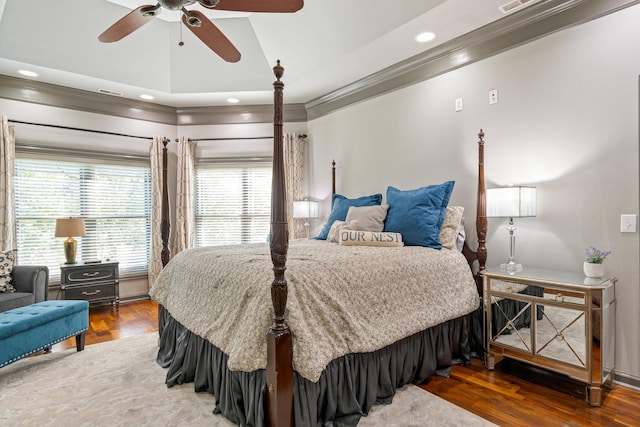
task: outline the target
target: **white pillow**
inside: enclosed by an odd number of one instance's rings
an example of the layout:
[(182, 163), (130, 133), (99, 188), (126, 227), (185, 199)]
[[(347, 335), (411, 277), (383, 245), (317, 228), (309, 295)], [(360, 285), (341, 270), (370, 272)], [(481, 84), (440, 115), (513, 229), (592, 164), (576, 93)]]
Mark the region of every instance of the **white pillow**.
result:
[(439, 238), (443, 248), (452, 249), (456, 243), (461, 222), (464, 210), (464, 207), (458, 206), (447, 206), (443, 222), (440, 229)]
[(344, 229), (346, 230), (350, 229), (354, 230), (357, 225), (357, 221), (354, 220), (350, 221), (346, 221), (336, 220), (332, 225), (329, 232), (327, 236), (327, 242), (339, 243), (339, 232)]
[(464, 226), (464, 219), (463, 217), (458, 228), (457, 236), (455, 244), (456, 249), (462, 252), (466, 238), (466, 234)]
[(389, 206), (388, 204), (382, 204), (382, 205), (355, 207), (353, 206), (349, 208), (346, 218), (346, 221), (355, 220), (357, 221), (357, 227), (355, 230), (365, 231), (380, 232), (384, 230), (384, 224)]
[(403, 246), (402, 236), (400, 233), (388, 232), (377, 232), (348, 230), (344, 229), (339, 232), (340, 245), (353, 246), (375, 246), (396, 247)]

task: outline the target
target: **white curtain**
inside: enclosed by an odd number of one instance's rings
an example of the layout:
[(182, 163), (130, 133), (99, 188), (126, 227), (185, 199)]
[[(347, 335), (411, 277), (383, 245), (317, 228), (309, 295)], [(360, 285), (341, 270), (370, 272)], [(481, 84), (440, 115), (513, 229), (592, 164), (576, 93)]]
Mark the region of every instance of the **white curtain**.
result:
[(16, 249), (16, 233), (14, 179), (15, 141), (13, 125), (9, 125), (7, 116), (0, 116), (1, 123), (0, 132), (0, 251)]
[(177, 175), (176, 202), (175, 222), (173, 243), (170, 254), (174, 255), (183, 250), (194, 246), (195, 242), (195, 224), (194, 201), (195, 169), (195, 151), (196, 143), (190, 140), (186, 137), (181, 137), (178, 144)]
[(306, 236), (306, 231), (304, 227), (305, 219), (293, 219), (293, 201), (302, 200), (303, 196), (304, 156), (304, 145), (305, 141), (296, 134), (290, 133), (286, 133), (283, 137), (284, 161), (286, 184), (287, 210), (287, 217), (290, 239)]
[(152, 182), (151, 203), (151, 231), (150, 256), (148, 274), (149, 287), (152, 287), (155, 280), (163, 267), (161, 254), (162, 250), (162, 201), (163, 167), (162, 157), (163, 147), (163, 137), (154, 137), (150, 147), (151, 178)]

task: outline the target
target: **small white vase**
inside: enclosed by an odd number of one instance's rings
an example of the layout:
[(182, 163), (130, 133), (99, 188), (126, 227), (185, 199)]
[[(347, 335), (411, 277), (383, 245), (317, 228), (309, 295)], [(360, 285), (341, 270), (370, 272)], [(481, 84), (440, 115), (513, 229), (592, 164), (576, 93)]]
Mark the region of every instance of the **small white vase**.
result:
[(585, 276), (592, 278), (601, 278), (604, 274), (604, 263), (597, 264), (599, 263), (593, 263), (583, 262), (583, 269)]

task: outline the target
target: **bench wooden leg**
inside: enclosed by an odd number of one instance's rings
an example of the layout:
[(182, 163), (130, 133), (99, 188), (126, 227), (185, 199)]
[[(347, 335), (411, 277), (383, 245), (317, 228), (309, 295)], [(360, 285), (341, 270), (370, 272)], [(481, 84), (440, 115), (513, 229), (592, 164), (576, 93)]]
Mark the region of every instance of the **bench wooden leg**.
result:
[(76, 338), (76, 345), (77, 351), (81, 351), (84, 349), (85, 343), (86, 331), (76, 335), (75, 340)]

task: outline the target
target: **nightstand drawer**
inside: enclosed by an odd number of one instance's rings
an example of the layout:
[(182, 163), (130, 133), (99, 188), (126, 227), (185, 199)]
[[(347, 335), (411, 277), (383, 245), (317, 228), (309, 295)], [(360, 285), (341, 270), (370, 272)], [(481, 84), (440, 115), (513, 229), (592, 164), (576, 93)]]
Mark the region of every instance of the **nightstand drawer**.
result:
[(62, 282), (68, 285), (76, 285), (86, 283), (94, 283), (100, 281), (113, 281), (117, 280), (116, 269), (114, 265), (108, 265), (100, 266), (96, 265), (73, 270), (64, 271), (64, 275), (62, 279)]
[(112, 282), (111, 284), (93, 285), (81, 286), (77, 287), (71, 286), (66, 287), (65, 292), (65, 299), (76, 299), (93, 300), (105, 298), (112, 299), (115, 297), (115, 286)]
[[(552, 285), (537, 286), (524, 282), (512, 282), (504, 280), (494, 279), (490, 279), (489, 285), (492, 294), (497, 295), (506, 294), (505, 297), (516, 295), (529, 288), (528, 294), (525, 298), (538, 301), (540, 304), (546, 300), (583, 306), (587, 305), (586, 292), (579, 290), (552, 287)], [(532, 289), (537, 289), (537, 292), (533, 292)]]

